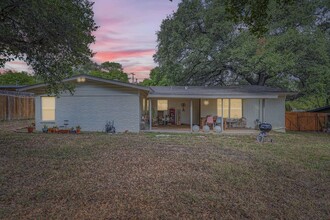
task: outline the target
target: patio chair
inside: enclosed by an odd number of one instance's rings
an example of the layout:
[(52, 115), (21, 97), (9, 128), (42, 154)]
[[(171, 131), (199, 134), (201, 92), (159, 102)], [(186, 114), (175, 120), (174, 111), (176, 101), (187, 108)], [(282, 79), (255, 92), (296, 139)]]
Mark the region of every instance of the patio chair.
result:
[(207, 124), (210, 128), (212, 125), (213, 130), (214, 128), (214, 121), (212, 116), (208, 116), (206, 120), (206, 126)]
[(227, 123), (226, 127), (229, 128), (233, 128), (237, 127), (238, 123), (238, 119), (232, 118), (227, 118), (226, 121), (226, 125)]
[(222, 117), (217, 117), (215, 121), (215, 126), (219, 125), (220, 127), (222, 124)]
[(246, 119), (247, 118), (243, 117), (239, 119), (238, 126), (241, 128), (245, 128), (246, 126)]

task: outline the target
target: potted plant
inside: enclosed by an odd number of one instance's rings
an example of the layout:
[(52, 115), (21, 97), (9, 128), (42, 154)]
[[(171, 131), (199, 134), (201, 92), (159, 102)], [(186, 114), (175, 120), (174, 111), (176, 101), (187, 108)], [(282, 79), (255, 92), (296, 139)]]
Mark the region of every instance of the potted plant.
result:
[(46, 125), (44, 125), (42, 129), (43, 134), (44, 133), (47, 133), (48, 131), (48, 126)]
[(76, 130), (75, 132), (74, 127), (71, 127), (70, 132), (71, 133), (76, 133)]
[(76, 126), (76, 133), (79, 134), (81, 129), (80, 125)]
[(27, 127), (28, 133), (33, 133), (34, 127), (33, 125), (30, 125)]
[(57, 126), (55, 126), (57, 125), (53, 126), (53, 131), (54, 133), (58, 133), (58, 129), (59, 130)]

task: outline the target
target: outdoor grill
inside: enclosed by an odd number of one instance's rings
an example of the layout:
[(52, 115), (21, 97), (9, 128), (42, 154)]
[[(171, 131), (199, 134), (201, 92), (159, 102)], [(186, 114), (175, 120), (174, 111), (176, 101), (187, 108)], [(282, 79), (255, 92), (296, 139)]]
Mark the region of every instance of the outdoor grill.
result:
[[(264, 122), (259, 124), (259, 130), (261, 131), (257, 137), (257, 141), (259, 142), (263, 142), (266, 141), (266, 137), (269, 136), (266, 134), (272, 130), (272, 125), (269, 123)], [(272, 142), (272, 139), (270, 139), (270, 142)]]
[(262, 132), (266, 132), (267, 133), (271, 131), (272, 129), (272, 125), (269, 123), (261, 123), (259, 126), (259, 130)]

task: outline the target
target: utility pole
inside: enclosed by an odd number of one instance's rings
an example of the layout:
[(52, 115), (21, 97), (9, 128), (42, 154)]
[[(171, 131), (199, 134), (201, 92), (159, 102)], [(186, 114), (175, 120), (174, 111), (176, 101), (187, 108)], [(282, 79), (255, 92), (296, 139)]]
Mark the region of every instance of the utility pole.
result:
[(132, 75), (131, 80), (132, 83), (135, 83), (134, 76), (136, 74), (133, 73), (129, 73)]

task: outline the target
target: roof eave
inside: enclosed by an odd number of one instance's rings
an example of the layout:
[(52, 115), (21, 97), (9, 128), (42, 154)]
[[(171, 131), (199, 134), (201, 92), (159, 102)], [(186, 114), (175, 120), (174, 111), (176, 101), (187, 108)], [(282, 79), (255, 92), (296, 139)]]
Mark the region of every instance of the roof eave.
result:
[(221, 98), (277, 98), (280, 96), (276, 94), (221, 94), (203, 95), (198, 95), (194, 94), (184, 95), (166, 94), (150, 94), (149, 93), (148, 98), (185, 98), (200, 99), (200, 98), (204, 99), (208, 98), (212, 99)]
[[(105, 79), (88, 75), (84, 74), (78, 74), (80, 75), (76, 75), (67, 79), (64, 79), (63, 82), (67, 82), (74, 81), (81, 77), (84, 77), (90, 80), (107, 83), (115, 85), (117, 85), (132, 88), (140, 90), (149, 91), (151, 90), (147, 87), (131, 84), (123, 82)], [(39, 84), (37, 84), (29, 86), (26, 86), (22, 88), (18, 89), (18, 91), (24, 91), (31, 90), (47, 86), (47, 84), (43, 83)]]

